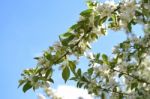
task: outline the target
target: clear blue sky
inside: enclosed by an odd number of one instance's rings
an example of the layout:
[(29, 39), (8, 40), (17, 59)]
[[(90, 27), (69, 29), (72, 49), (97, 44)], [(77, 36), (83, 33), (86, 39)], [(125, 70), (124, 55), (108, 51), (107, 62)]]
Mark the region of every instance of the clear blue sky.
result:
[[(21, 88), (17, 89), (18, 83), (19, 78), (20, 80), (20, 75), (23, 70), (24, 69), (32, 67), (36, 64), (36, 61), (32, 59), (35, 56), (42, 52), (42, 51), (47, 49), (49, 45), (51, 45), (56, 41), (58, 40), (58, 35), (65, 32), (69, 26), (70, 27), (73, 24), (78, 20), (79, 14), (82, 10), (86, 9), (85, 1), (83, 0), (0, 0), (0, 56), (0, 98), (3, 99), (36, 99), (36, 94), (32, 91), (28, 91), (27, 93), (23, 93)], [(107, 37), (103, 37), (98, 43), (93, 44), (94, 48), (94, 51), (106, 52), (106, 53), (110, 54), (111, 49), (113, 45), (118, 43), (119, 42), (120, 42), (125, 38), (122, 33), (115, 33), (111, 31)], [(63, 83), (62, 80), (57, 80), (55, 87), (56, 86), (60, 83), (58, 82)]]

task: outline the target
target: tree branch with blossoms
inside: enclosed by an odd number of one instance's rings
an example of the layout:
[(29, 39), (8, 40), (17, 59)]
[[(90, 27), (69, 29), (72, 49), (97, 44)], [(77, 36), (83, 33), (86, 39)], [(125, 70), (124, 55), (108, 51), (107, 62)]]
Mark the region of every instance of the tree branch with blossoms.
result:
[[(150, 36), (150, 2), (147, 0), (123, 0), (118, 3), (111, 1), (107, 1), (103, 3), (99, 2), (88, 1), (87, 3), (88, 9), (81, 12), (79, 21), (75, 24), (69, 28), (67, 32), (59, 36), (60, 40), (46, 50), (41, 57), (34, 57), (37, 61), (37, 67), (25, 70), (22, 74), (22, 78), (19, 82), (19, 86), (23, 86), (23, 91), (25, 92), (32, 88), (35, 90), (39, 88), (47, 89), (47, 84), (54, 83), (53, 77), (52, 77), (54, 70), (54, 66), (60, 66), (62, 70), (62, 77), (66, 83), (70, 79), (77, 82), (77, 87), (83, 87), (87, 89), (89, 93), (94, 94), (97, 96), (104, 97), (105, 93), (111, 97), (119, 97), (119, 99), (123, 99), (128, 95), (134, 99), (137, 98), (143, 98), (143, 96), (150, 96), (150, 81), (149, 77), (150, 71), (149, 63), (150, 53), (150, 48), (149, 50), (150, 42), (149, 38)], [(108, 58), (108, 56), (104, 54), (94, 54), (92, 53), (88, 55), (88, 51), (92, 50), (91, 44), (102, 36), (106, 36), (108, 28), (109, 29), (116, 31), (124, 30), (127, 35), (127, 40), (115, 46), (113, 53), (113, 58)], [(84, 56), (89, 60), (89, 66), (86, 72), (83, 73), (81, 68), (77, 68), (77, 64), (79, 59)], [(144, 36), (142, 37), (137, 37), (135, 33), (132, 32), (132, 27), (137, 24), (141, 24), (144, 28), (143, 32)], [(70, 58), (75, 55), (74, 59)], [(113, 94), (111, 93), (117, 93), (120, 95)], [(72, 75), (69, 73), (73, 73), (72, 77), (69, 77)], [(120, 85), (123, 84), (123, 86)]]

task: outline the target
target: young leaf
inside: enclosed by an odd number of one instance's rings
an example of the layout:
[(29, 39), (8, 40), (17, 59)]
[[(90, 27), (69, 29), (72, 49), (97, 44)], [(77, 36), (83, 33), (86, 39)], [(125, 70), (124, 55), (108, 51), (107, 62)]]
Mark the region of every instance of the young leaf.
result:
[(88, 74), (91, 76), (93, 73), (93, 68), (89, 68), (88, 70)]
[(69, 32), (66, 33), (62, 34), (59, 36), (59, 37), (61, 41), (61, 43), (65, 46), (67, 46), (70, 41), (73, 40), (74, 36), (75, 38), (75, 35)]
[(62, 34), (58, 37), (60, 37), (60, 39), (64, 39), (68, 38), (73, 35), (75, 35), (69, 32), (66, 33)]
[(25, 83), (25, 80), (19, 80), (19, 83), (18, 88)]
[(53, 70), (51, 69), (49, 69), (46, 71), (45, 78), (47, 78), (51, 77)]
[(29, 80), (23, 87), (23, 91), (24, 93), (30, 89), (32, 88), (31, 82)]
[(99, 52), (96, 56), (97, 61), (100, 57), (100, 53)]
[(76, 66), (75, 62), (71, 61), (69, 61), (69, 66), (72, 72), (75, 73)]
[(45, 51), (44, 56), (49, 60), (51, 60), (52, 55), (50, 53), (46, 52)]
[(88, 8), (94, 8), (92, 7), (96, 6), (96, 2), (92, 2), (91, 0), (88, 0), (87, 3)]
[(102, 58), (105, 63), (107, 64), (108, 63), (108, 59), (107, 55), (103, 54), (102, 53)]
[(67, 80), (68, 80), (70, 76), (70, 71), (68, 67), (66, 66), (63, 70), (62, 75), (63, 80), (64, 78), (65, 84)]
[(75, 24), (71, 26), (70, 29), (73, 30), (78, 28), (79, 27), (78, 24)]
[(138, 82), (135, 82), (131, 84), (131, 90), (132, 90), (138, 86)]
[(79, 14), (82, 16), (90, 16), (90, 14), (91, 14), (93, 10), (91, 9), (86, 9), (88, 10), (85, 10)]
[(99, 25), (102, 25), (107, 19), (107, 17), (102, 17), (104, 18), (100, 19)]
[(41, 58), (39, 57), (34, 57), (34, 59), (39, 60)]
[(54, 83), (54, 80), (51, 78), (49, 78), (48, 81), (51, 81), (49, 82)]
[(132, 22), (128, 23), (127, 28), (128, 26), (128, 32), (131, 32), (132, 30), (132, 23), (130, 23)]
[(79, 68), (77, 72), (78, 76), (81, 76), (81, 69)]

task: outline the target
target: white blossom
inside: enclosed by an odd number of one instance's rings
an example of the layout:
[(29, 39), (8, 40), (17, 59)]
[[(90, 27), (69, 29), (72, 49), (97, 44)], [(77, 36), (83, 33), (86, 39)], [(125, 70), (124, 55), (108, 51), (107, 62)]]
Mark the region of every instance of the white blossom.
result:
[(107, 26), (103, 24), (101, 26), (95, 27), (93, 29), (91, 33), (94, 33), (98, 35), (99, 36), (106, 35), (107, 33)]
[(54, 93), (53, 92), (52, 88), (48, 87), (46, 88), (44, 88), (44, 90), (47, 96), (53, 96)]
[(61, 42), (55, 42), (53, 46), (55, 50), (59, 50), (61, 47)]
[(94, 56), (92, 52), (85, 52), (84, 54), (87, 58), (94, 59)]
[(99, 3), (96, 8), (96, 11), (100, 13), (101, 15), (101, 17), (110, 16), (111, 16), (112, 12), (116, 9), (116, 5), (113, 0), (109, 1), (111, 0), (107, 1), (104, 3)]
[(120, 11), (119, 15), (121, 19), (119, 22), (120, 26), (127, 30), (127, 26), (130, 21), (135, 18), (135, 12), (136, 10), (139, 6), (138, 7), (135, 0), (124, 0), (121, 5), (120, 7)]
[(44, 95), (40, 94), (36, 95), (38, 96), (38, 99), (46, 99)]
[(143, 5), (145, 9), (148, 9), (146, 10), (150, 9), (150, 4), (148, 3), (144, 3)]
[(116, 85), (116, 82), (114, 78), (111, 78), (109, 81), (109, 86), (111, 86), (112, 87)]
[(150, 32), (150, 22), (149, 24), (145, 24), (144, 26), (144, 30), (146, 35), (149, 35), (150, 34), (149, 30)]
[(81, 21), (85, 20), (85, 17), (81, 16), (80, 15), (79, 21)]
[(92, 14), (89, 18), (89, 22), (90, 26), (94, 27), (94, 15)]
[(50, 87), (50, 83), (51, 82), (47, 81), (46, 80), (45, 87)]

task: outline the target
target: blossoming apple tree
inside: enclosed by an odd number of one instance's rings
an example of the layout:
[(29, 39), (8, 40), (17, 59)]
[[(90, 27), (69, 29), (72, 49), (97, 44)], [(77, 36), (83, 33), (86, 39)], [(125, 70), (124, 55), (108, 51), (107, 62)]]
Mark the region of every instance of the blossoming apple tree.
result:
[[(80, 13), (80, 17), (79, 21), (69, 28), (67, 32), (59, 36), (60, 40), (50, 47), (44, 52), (42, 56), (34, 58), (38, 61), (36, 67), (34, 68), (24, 70), (22, 74), (21, 73), (22, 78), (19, 82), (19, 86), (23, 86), (23, 93), (30, 89), (36, 90), (38, 88), (43, 88), (48, 97), (52, 97), (54, 99), (62, 99), (56, 95), (50, 87), (50, 85), (54, 83), (53, 77), (54, 67), (59, 66), (61, 70), (62, 77), (66, 83), (68, 80), (72, 80), (76, 82), (77, 87), (87, 89), (89, 93), (101, 98), (105, 99), (106, 95), (113, 99), (148, 99), (150, 96), (150, 0), (123, 0), (117, 3), (111, 1), (107, 1), (103, 3), (99, 2), (87, 1), (87, 9)], [(99, 39), (106, 34), (108, 29), (116, 31), (124, 30), (125, 34), (127, 35), (127, 39), (116, 46), (114, 46), (113, 52), (113, 57), (110, 57), (103, 53), (95, 53), (89, 52), (91, 48), (91, 43)], [(77, 64), (78, 64), (80, 57), (85, 57), (89, 60), (89, 64), (86, 72), (83, 72), (82, 68), (78, 68)], [(132, 32), (132, 27), (138, 24), (143, 26), (143, 36), (137, 36), (137, 34)]]

